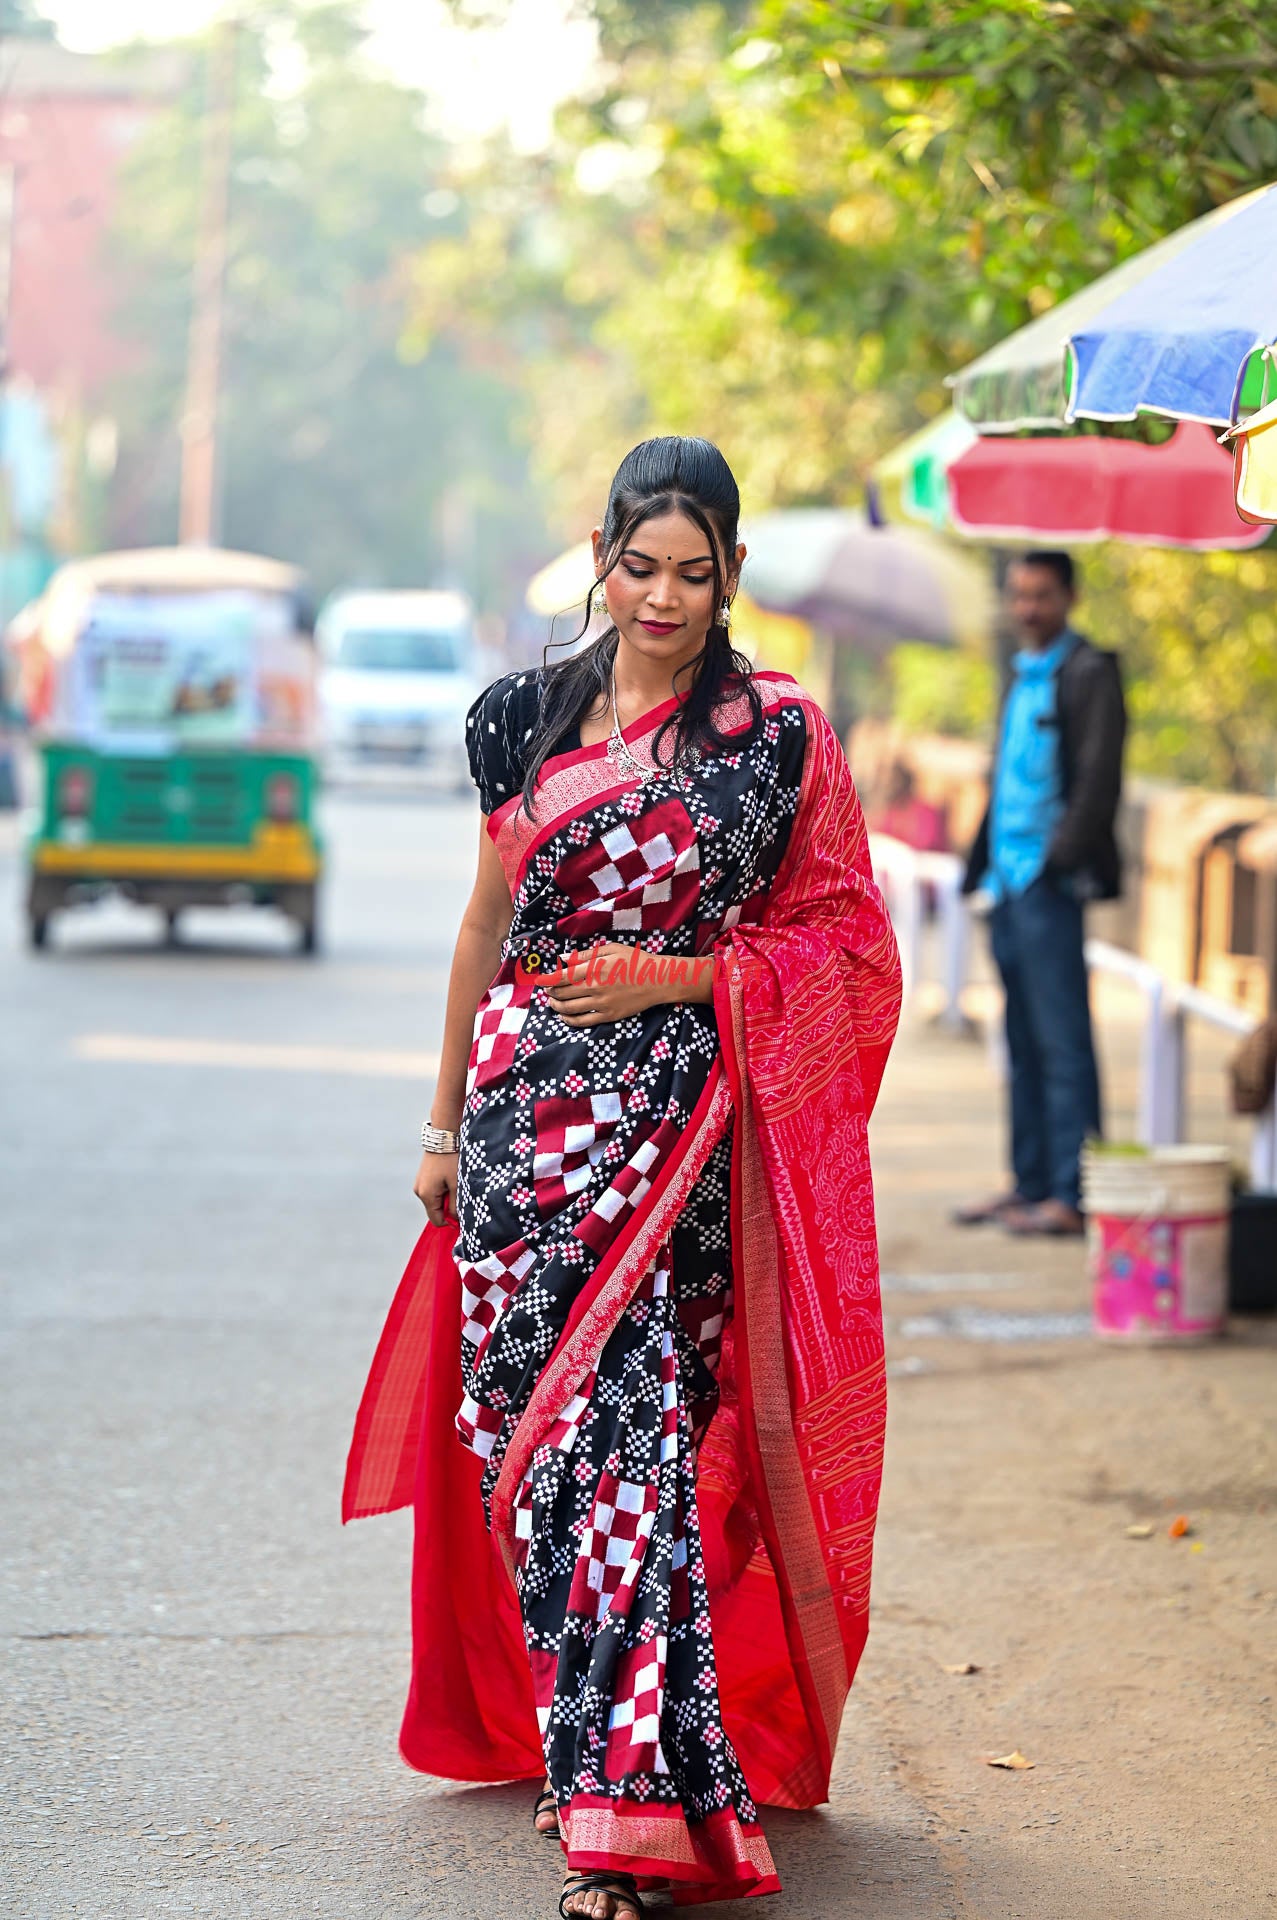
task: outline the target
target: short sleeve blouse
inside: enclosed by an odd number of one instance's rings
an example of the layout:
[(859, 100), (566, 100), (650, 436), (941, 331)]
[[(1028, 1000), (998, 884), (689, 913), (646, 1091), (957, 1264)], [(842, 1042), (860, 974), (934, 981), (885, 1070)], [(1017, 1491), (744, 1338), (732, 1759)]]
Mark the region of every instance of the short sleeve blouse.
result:
[[(467, 713), (465, 738), (471, 774), (479, 793), (482, 812), (492, 814), (522, 789), (527, 767), (527, 745), (537, 724), (544, 678), (543, 668), (515, 670), (499, 677), (480, 694)], [(579, 727), (575, 725), (559, 744), (557, 751), (568, 751), (580, 746)]]

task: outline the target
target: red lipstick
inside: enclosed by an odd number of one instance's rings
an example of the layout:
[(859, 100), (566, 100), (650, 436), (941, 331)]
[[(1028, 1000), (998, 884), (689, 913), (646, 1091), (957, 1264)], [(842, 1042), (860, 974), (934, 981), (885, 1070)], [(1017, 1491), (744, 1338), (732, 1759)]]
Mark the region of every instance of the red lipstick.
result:
[(656, 636), (662, 636), (677, 630), (678, 623), (665, 623), (640, 620), (639, 624), (648, 632)]

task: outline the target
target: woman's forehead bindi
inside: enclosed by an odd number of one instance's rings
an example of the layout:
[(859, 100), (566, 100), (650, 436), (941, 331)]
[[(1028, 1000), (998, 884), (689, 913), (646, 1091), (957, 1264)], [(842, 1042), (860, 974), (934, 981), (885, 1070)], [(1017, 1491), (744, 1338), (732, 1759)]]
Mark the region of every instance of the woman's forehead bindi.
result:
[[(655, 564), (655, 556), (635, 544), (630, 544), (623, 551), (637, 560), (642, 560), (649, 564)], [(694, 566), (701, 566), (712, 563), (712, 556), (707, 553), (682, 558), (675, 563), (681, 567)], [(666, 553), (666, 562), (674, 563), (674, 556), (670, 553)]]

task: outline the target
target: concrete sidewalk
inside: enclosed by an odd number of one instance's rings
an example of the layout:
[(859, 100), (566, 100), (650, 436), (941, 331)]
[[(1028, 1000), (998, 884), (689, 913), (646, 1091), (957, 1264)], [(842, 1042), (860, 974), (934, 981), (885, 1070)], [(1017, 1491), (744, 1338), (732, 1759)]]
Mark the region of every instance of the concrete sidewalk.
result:
[[(988, 1920), (1196, 1920), (1216, 1913), (1243, 1920), (1277, 1912), (1277, 1859), (1272, 1840), (1277, 1552), (1277, 1321), (1236, 1322), (1217, 1345), (1179, 1351), (1115, 1348), (1090, 1338), (1085, 1257), (1076, 1243), (1016, 1242), (996, 1229), (956, 1230), (945, 1223), (952, 1202), (1000, 1184), (1001, 1114), (986, 1049), (914, 1024), (902, 1032), (873, 1130), (891, 1375), (888, 1452), (874, 1588), (873, 1627), (844, 1736), (838, 1808), (850, 1820), (864, 1790), (852, 1753), (867, 1737), (907, 1801), (944, 1881), (937, 1906), (864, 1907), (865, 1912), (951, 1913)], [(1127, 1125), (1134, 1092), (1135, 1009), (1101, 993), (1101, 1029), (1115, 1134)], [(1220, 1060), (1209, 1047), (1199, 1056), (1194, 1134), (1227, 1139), (1236, 1131), (1217, 1111)], [(1020, 1749), (1034, 1768), (1004, 1772), (984, 1762)], [(1186, 1539), (1169, 1538), (1169, 1522), (1185, 1513), (1193, 1525)], [(1128, 1537), (1130, 1525), (1152, 1525), (1149, 1538)], [(970, 1661), (974, 1675), (944, 1671)]]

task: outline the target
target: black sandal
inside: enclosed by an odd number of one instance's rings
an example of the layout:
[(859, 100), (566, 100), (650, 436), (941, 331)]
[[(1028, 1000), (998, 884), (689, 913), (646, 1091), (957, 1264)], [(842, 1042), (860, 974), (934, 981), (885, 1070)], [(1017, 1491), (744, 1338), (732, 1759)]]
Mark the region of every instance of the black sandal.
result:
[[(536, 1799), (532, 1813), (532, 1822), (535, 1832), (542, 1837), (549, 1838), (558, 1843), (560, 1837), (557, 1820), (557, 1798), (553, 1789), (547, 1786), (542, 1788)], [(537, 1825), (538, 1820), (546, 1811), (554, 1811), (556, 1815), (556, 1825), (552, 1828), (542, 1828)]]
[(614, 1902), (613, 1920), (620, 1920), (620, 1916), (626, 1909), (642, 1920), (644, 1911), (638, 1896), (637, 1884), (633, 1876), (624, 1872), (611, 1873), (596, 1871), (573, 1876), (570, 1883), (565, 1883), (559, 1902), (559, 1913), (563, 1920), (582, 1920), (582, 1916), (567, 1913), (566, 1900), (586, 1891), (598, 1891), (607, 1894)]

